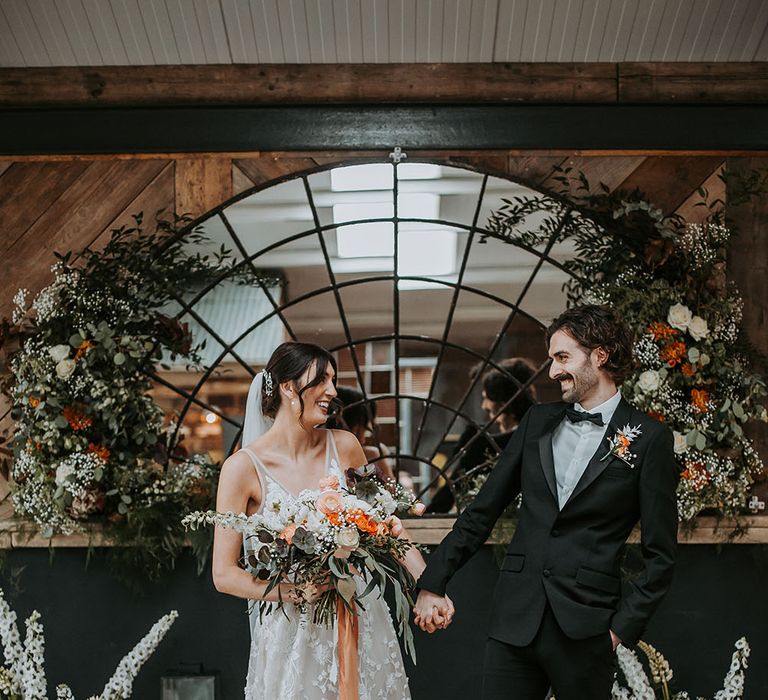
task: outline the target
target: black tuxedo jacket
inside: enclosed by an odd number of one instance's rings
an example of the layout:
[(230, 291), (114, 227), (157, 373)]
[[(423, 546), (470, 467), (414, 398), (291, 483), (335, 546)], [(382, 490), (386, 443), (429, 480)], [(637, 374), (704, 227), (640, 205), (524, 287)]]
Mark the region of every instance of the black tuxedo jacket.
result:
[[(678, 519), (676, 497), (679, 470), (674, 457), (672, 432), (661, 423), (634, 409), (622, 398), (603, 439), (567, 502), (559, 510), (552, 447), (552, 432), (565, 417), (565, 402), (534, 405), (525, 415), (474, 502), (459, 516), (452, 530), (429, 558), (429, 562), (418, 583), (418, 587), (443, 595), (452, 576), (487, 539), (501, 513), (518, 493), (523, 492), (517, 529), (504, 558), (494, 596), (489, 636), (520, 647), (531, 642), (538, 631), (547, 600), (564, 632), (573, 639), (583, 639), (613, 630), (627, 647), (635, 645), (670, 584), (675, 557)], [(624, 544), (639, 519), (641, 527), (641, 547), (645, 570), (621, 593), (620, 562)], [(625, 426), (640, 426), (642, 432), (629, 446), (636, 457), (633, 468), (615, 456), (602, 459), (609, 450), (608, 439)]]

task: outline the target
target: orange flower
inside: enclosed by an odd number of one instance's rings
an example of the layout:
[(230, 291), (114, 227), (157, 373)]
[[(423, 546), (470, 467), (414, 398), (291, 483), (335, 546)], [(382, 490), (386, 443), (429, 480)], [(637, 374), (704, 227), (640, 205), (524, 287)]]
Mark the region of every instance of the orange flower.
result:
[(330, 523), (334, 526), (340, 526), (342, 523), (342, 517), (340, 513), (332, 512), (326, 514), (326, 517)]
[(682, 479), (692, 482), (692, 486), (694, 490), (699, 491), (705, 487), (710, 481), (712, 477), (702, 462), (698, 461), (694, 462), (686, 461), (686, 468), (681, 474)]
[(690, 377), (695, 374), (695, 369), (692, 364), (688, 363), (684, 363), (681, 368), (683, 375)]
[(374, 534), (378, 531), (378, 526), (375, 521), (361, 510), (356, 509), (347, 512), (347, 520), (356, 526), (360, 531)]
[(648, 330), (654, 337), (655, 341), (672, 338), (679, 334), (679, 331), (665, 323), (659, 322), (655, 322), (648, 325)]
[(293, 537), (297, 528), (297, 525), (292, 523), (288, 525), (280, 532), (279, 537), (283, 538), (289, 545), (292, 545)]
[(691, 402), (695, 411), (702, 413), (707, 411), (710, 398), (708, 390), (691, 389)]
[(89, 443), (87, 452), (94, 454), (99, 457), (103, 461), (108, 461), (110, 456), (110, 451), (106, 446), (98, 445), (93, 443)]
[(83, 357), (91, 347), (95, 346), (93, 342), (89, 340), (83, 340), (78, 349), (74, 358), (75, 361), (77, 361)]
[(667, 363), (669, 367), (673, 367), (680, 363), (685, 355), (687, 350), (685, 343), (681, 341), (674, 341), (660, 351), (660, 356), (663, 361)]
[(664, 415), (658, 412), (654, 411), (648, 411), (647, 414), (648, 416), (653, 418), (659, 421), (660, 422), (665, 422), (665, 419), (666, 420)]
[(63, 413), (64, 417), (67, 421), (72, 429), (76, 431), (83, 430), (91, 426), (92, 424), (92, 419), (88, 417), (84, 414), (77, 411), (74, 407), (69, 406), (64, 408)]
[(40, 399), (39, 399), (35, 397), (30, 397), (29, 400), (30, 405), (34, 408), (38, 408), (37, 407), (40, 403)]

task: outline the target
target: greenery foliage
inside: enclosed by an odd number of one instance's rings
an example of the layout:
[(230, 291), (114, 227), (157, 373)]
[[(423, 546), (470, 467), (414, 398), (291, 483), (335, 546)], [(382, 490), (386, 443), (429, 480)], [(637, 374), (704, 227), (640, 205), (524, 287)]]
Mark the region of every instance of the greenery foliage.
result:
[[(150, 395), (152, 371), (165, 358), (185, 360), (190, 368), (198, 367), (200, 347), (193, 347), (189, 327), (168, 313), (210, 280), (226, 277), (246, 284), (254, 276), (224, 248), (210, 253), (191, 252), (211, 247), (203, 232), (196, 229), (180, 234), (188, 220), (156, 221), (155, 231), (146, 231), (140, 214), (132, 227), (116, 229), (103, 249), (56, 255), (55, 280), (29, 303), (26, 289), (16, 294), (14, 316), (0, 325), (1, 390), (11, 399), (15, 431), (9, 443), (14, 456), (4, 465), (12, 477), (12, 497), (17, 516), (33, 520), (45, 537), (83, 531), (96, 522), (111, 541), (121, 546), (110, 551), (116, 562), (151, 578), (173, 563), (186, 539), (180, 520), (190, 511), (211, 506), (217, 470), (206, 455), (186, 457), (161, 410)], [(204, 557), (206, 550), (203, 541), (195, 543), (197, 553)]]
[[(504, 201), (487, 223), (492, 234), (514, 245), (537, 251), (553, 262), (552, 251), (557, 244), (569, 244), (574, 252), (560, 265), (570, 276), (565, 286), (569, 304), (604, 303), (612, 305), (635, 331), (637, 369), (621, 388), (625, 397), (641, 410), (668, 424), (675, 431), (675, 448), (682, 475), (678, 494), (681, 519), (688, 522), (704, 510), (728, 517), (745, 513), (750, 487), (764, 468), (743, 426), (751, 420), (767, 420), (765, 383), (760, 360), (750, 345), (742, 329), (742, 301), (737, 289), (725, 276), (725, 250), (732, 231), (724, 225), (725, 211), (723, 200), (710, 200), (707, 191), (699, 190), (705, 213), (702, 223), (689, 223), (676, 214), (666, 215), (639, 192), (612, 191), (601, 183), (594, 192), (583, 173), (558, 168), (554, 177), (561, 194), (524, 196)], [(764, 191), (766, 177), (758, 172), (730, 181), (731, 204), (741, 203)]]

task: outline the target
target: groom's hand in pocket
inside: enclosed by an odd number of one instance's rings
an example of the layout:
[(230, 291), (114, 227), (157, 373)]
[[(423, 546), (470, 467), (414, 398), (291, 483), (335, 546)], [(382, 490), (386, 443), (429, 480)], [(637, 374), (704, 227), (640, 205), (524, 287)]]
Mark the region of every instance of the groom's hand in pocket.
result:
[(438, 629), (444, 629), (451, 623), (455, 610), (452, 602), (448, 596), (441, 596), (422, 589), (419, 593), (414, 609), (414, 621), (422, 630), (431, 633)]

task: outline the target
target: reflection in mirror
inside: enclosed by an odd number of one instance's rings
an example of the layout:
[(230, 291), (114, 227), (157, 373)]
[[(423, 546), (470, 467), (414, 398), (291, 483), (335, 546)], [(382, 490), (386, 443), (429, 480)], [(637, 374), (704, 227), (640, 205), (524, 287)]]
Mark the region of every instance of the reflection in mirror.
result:
[[(189, 309), (177, 309), (197, 343), (203, 343), (200, 371), (168, 364), (159, 377), (156, 392), (167, 409), (177, 411), (187, 452), (207, 451), (220, 460), (237, 447), (247, 392), (252, 378), (280, 342), (293, 339), (317, 343), (334, 351), (338, 362), (338, 385), (356, 389), (376, 416), (360, 435), (391, 462), (401, 478), (429, 499), (447, 487), (442, 470), (452, 473), (467, 451), (466, 436), (485, 431), (492, 453), (502, 424), (494, 415), (484, 394), (485, 372), (494, 369), (511, 374), (504, 361), (512, 357), (525, 357), (539, 373), (530, 379), (540, 401), (557, 397), (547, 382), (543, 327), (566, 306), (563, 285), (569, 277), (562, 264), (573, 253), (566, 244), (524, 246), (498, 234), (491, 217), (509, 201), (537, 194), (519, 184), (460, 168), (420, 162), (379, 162), (332, 168), (263, 188), (229, 205), (202, 224), (213, 245), (229, 249), (260, 281), (244, 285), (225, 279), (199, 295)], [(543, 212), (522, 216), (517, 226), (522, 233), (542, 226)], [(552, 217), (560, 216), (559, 204), (553, 203)]]

